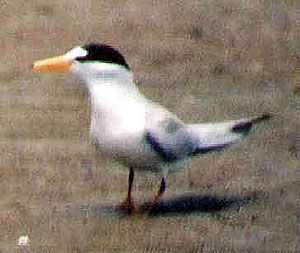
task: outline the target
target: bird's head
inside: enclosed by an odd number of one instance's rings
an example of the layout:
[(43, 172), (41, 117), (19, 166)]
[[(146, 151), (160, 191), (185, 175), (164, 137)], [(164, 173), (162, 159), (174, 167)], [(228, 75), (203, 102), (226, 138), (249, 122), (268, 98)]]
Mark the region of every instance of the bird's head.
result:
[(107, 75), (112, 74), (117, 71), (123, 70), (130, 71), (130, 68), (122, 54), (111, 46), (103, 44), (90, 43), (82, 46), (78, 46), (69, 51), (63, 55), (34, 62), (33, 67), (34, 71), (70, 71), (81, 76), (97, 74)]

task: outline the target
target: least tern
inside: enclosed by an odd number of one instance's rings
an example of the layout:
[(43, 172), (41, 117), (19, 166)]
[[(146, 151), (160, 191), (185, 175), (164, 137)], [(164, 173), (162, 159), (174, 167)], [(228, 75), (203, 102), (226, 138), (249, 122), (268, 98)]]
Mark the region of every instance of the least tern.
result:
[(164, 192), (166, 188), (165, 178), (169, 171), (175, 170), (186, 159), (199, 154), (205, 154), (217, 150), (221, 150), (228, 146), (237, 142), (250, 132), (254, 124), (270, 118), (270, 114), (264, 114), (258, 117), (219, 123), (191, 124), (185, 124), (172, 113), (165, 108), (150, 100), (140, 93), (134, 82), (131, 69), (122, 54), (110, 45), (92, 43), (82, 46), (75, 47), (64, 55), (35, 62), (33, 66), (33, 70), (60, 70), (72, 72), (85, 82), (91, 98), (91, 121), (90, 130), (93, 143), (96, 149), (129, 167), (129, 181), (127, 197), (122, 206), (129, 211), (133, 209), (133, 203), (131, 193), (134, 176), (134, 171), (147, 170), (159, 173), (161, 179), (160, 188), (150, 203), (155, 204), (157, 200)]

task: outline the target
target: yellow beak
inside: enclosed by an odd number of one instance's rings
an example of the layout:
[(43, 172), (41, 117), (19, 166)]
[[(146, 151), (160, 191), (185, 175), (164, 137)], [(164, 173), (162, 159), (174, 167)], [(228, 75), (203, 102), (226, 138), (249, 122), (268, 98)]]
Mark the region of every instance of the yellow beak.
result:
[(33, 70), (38, 71), (44, 70), (48, 71), (68, 71), (70, 68), (72, 64), (72, 62), (68, 62), (65, 55), (62, 55), (57, 57), (45, 59), (34, 62), (33, 66)]

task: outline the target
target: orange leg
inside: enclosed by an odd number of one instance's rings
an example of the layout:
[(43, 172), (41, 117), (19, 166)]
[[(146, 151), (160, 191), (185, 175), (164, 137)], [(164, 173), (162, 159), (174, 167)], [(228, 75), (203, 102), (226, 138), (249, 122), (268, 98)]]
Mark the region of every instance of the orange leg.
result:
[(130, 169), (128, 183), (128, 190), (127, 197), (125, 201), (121, 203), (121, 208), (124, 209), (128, 210), (128, 213), (131, 214), (133, 210), (134, 212), (134, 207), (131, 193), (132, 189), (132, 186), (134, 178), (134, 171), (131, 167)]
[(148, 205), (148, 209), (151, 213), (151, 211), (155, 206), (158, 200), (163, 194), (165, 191), (166, 187), (166, 183), (164, 178), (162, 176), (160, 187), (156, 194), (154, 196), (152, 200)]
[(160, 187), (158, 191), (155, 195), (154, 198), (154, 203), (155, 205), (157, 201), (162, 195), (165, 191), (166, 187), (166, 183), (164, 178), (162, 178)]

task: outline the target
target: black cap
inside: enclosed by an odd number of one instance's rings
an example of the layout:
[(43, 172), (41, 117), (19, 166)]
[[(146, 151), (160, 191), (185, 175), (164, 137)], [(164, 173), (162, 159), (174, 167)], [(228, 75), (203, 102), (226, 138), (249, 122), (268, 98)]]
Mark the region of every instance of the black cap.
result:
[(76, 60), (80, 62), (92, 61), (96, 61), (115, 64), (122, 66), (129, 70), (130, 70), (130, 68), (125, 59), (123, 55), (117, 50), (112, 47), (112, 46), (104, 44), (93, 43), (89, 43), (82, 46), (88, 53), (86, 56), (82, 57), (77, 57)]

